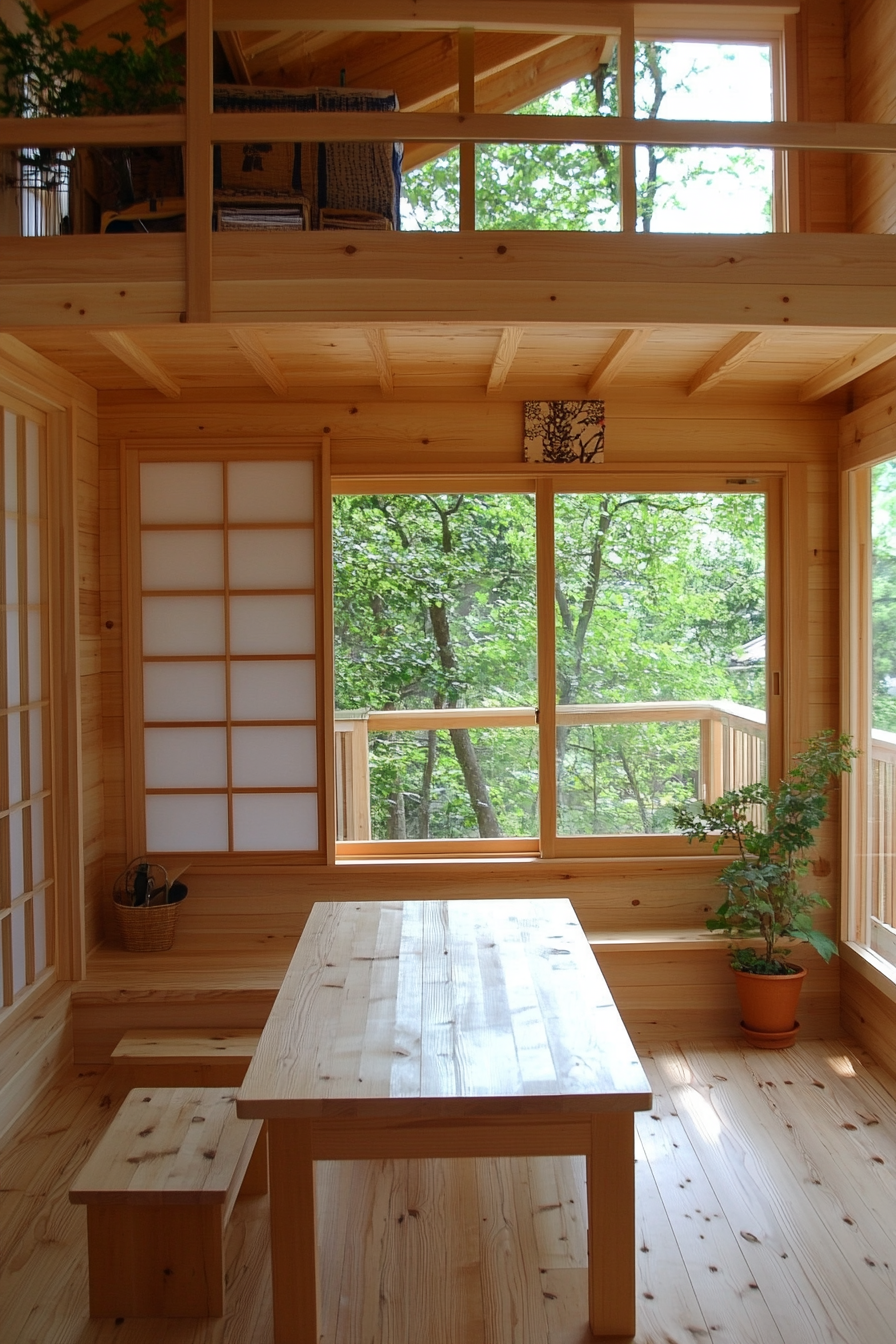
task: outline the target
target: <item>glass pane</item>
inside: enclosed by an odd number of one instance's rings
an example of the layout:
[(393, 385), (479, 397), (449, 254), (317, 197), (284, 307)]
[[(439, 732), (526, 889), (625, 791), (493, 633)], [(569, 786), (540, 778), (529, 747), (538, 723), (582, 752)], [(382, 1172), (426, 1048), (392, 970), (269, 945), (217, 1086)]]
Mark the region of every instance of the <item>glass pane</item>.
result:
[(8, 822), (10, 861), (10, 900), (14, 900), (25, 892), (23, 829), (22, 809), (18, 808), (9, 813)]
[(216, 462), (151, 463), (145, 462), (140, 465), (141, 519), (143, 523), (165, 524), (180, 523), (219, 523), (223, 521), (223, 465)]
[(210, 597), (148, 597), (143, 599), (143, 646), (145, 655), (224, 655), (224, 603), (222, 598)]
[(765, 635), (764, 496), (630, 493), (558, 495), (555, 509), (558, 833), (567, 835), (668, 832), (673, 829), (672, 805), (707, 798), (765, 776)]
[(224, 721), (226, 717), (226, 675), (224, 662), (144, 663), (144, 718), (148, 721)]
[(476, 189), (477, 229), (484, 230), (619, 231), (620, 225), (618, 194), (618, 146), (596, 146), (572, 143), (568, 144), (483, 144), (476, 147)]
[(233, 654), (310, 654), (314, 652), (315, 641), (314, 620), (314, 598), (310, 596), (253, 596), (230, 598), (230, 647)]
[(31, 806), (32, 883), (35, 887), (47, 877), (44, 820), (44, 800), (35, 800)]
[(312, 530), (267, 530), (234, 530), (229, 533), (228, 540), (230, 583), (231, 589), (253, 589), (314, 588), (314, 538)]
[(156, 795), (146, 795), (147, 847), (150, 853), (171, 852), (220, 852), (228, 849), (228, 808), (226, 795)]
[(34, 966), (35, 976), (39, 975), (46, 967), (47, 963), (46, 912), (46, 893), (42, 891), (35, 894), (32, 904), (34, 927)]
[(309, 461), (268, 461), (264, 462), (232, 462), (228, 464), (228, 514), (230, 522), (312, 522), (314, 515), (313, 464)]
[(317, 850), (319, 845), (316, 794), (236, 794), (233, 798), (234, 830), (234, 848), (239, 851), (290, 850)]
[(223, 590), (224, 584), (223, 533), (212, 531), (162, 531), (142, 533), (142, 584), (144, 590), (210, 589)]
[(14, 907), (11, 913), (13, 980), (13, 993), (18, 993), (26, 985), (26, 948), (25, 925), (26, 909), (24, 904)]
[(234, 787), (311, 787), (317, 783), (317, 733), (313, 727), (236, 728), (232, 729), (233, 783)]
[(147, 728), (144, 733), (145, 781), (147, 788), (224, 788), (227, 784), (227, 751), (226, 730), (222, 728)]
[(43, 717), (45, 711), (38, 709), (30, 712), (29, 719), (30, 784), (32, 796), (42, 791), (44, 787), (43, 732)]
[(271, 661), (233, 662), (230, 669), (231, 683), (231, 713), (234, 720), (316, 719), (316, 678), (314, 661)]
[(896, 960), (893, 932), (896, 928), (896, 461), (891, 460), (871, 469), (872, 555), (871, 633), (872, 637), (871, 758), (871, 859), (870, 886), (871, 946), (890, 961)]
[(42, 626), (41, 611), (28, 611), (27, 619), (28, 639), (28, 679), (29, 683), (28, 696), (30, 702), (35, 702), (44, 698), (43, 690)]
[(371, 732), (369, 739), (371, 839), (474, 839), (483, 836), (537, 837), (538, 833), (538, 745), (536, 729), (474, 729), (454, 736), (445, 731)]
[(15, 804), (23, 799), (22, 777), (21, 730), (21, 716), (17, 713), (10, 713), (7, 717), (7, 771), (9, 804)]
[(6, 627), (7, 695), (7, 705), (11, 707), (21, 704), (20, 666), (19, 627), (19, 615), (18, 610), (14, 609), (6, 612)]

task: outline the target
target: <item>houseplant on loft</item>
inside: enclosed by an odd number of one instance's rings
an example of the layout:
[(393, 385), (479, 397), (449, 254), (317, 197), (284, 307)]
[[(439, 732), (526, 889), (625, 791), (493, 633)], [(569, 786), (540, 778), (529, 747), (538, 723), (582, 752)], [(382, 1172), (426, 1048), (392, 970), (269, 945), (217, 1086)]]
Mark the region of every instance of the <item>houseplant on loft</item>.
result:
[(728, 891), (716, 914), (706, 921), (708, 928), (742, 939), (761, 939), (764, 945), (758, 952), (753, 947), (731, 945), (731, 959), (743, 1012), (742, 1030), (749, 1041), (763, 1048), (783, 1048), (792, 1044), (798, 1028), (795, 1018), (797, 1000), (806, 971), (786, 961), (792, 948), (782, 945), (781, 939), (807, 943), (827, 962), (836, 952), (835, 942), (812, 925), (812, 908), (828, 904), (819, 893), (806, 890), (800, 881), (809, 868), (807, 854), (827, 813), (827, 790), (832, 780), (851, 770), (851, 761), (858, 755), (847, 736), (835, 737), (830, 729), (811, 737), (776, 790), (761, 781), (729, 792), (695, 812), (682, 805), (674, 809), (676, 825), (691, 841), (712, 841), (716, 853), (726, 842), (735, 841), (738, 856), (721, 871), (718, 880)]

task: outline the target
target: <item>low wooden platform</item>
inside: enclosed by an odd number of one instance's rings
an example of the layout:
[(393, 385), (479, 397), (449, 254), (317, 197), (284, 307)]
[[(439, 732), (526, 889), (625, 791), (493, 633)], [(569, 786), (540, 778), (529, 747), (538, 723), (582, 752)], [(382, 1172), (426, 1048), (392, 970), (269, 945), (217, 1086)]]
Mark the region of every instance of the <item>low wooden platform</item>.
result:
[[(843, 1039), (802, 1044), (779, 1056), (722, 1043), (657, 1047), (642, 1058), (655, 1093), (655, 1108), (638, 1118), (638, 1344), (690, 1344), (711, 1339), (739, 1344), (890, 1344), (896, 1308), (896, 1081)], [(587, 1344), (583, 1161), (575, 1158), (324, 1163), (318, 1167), (324, 1344), (459, 1344)], [(0, 1157), (0, 1339), (7, 1344), (236, 1344), (272, 1344), (266, 1198), (238, 1201), (227, 1239), (228, 1314), (220, 1321), (91, 1321), (87, 1314), (85, 1211), (68, 1204), (67, 1187), (119, 1102), (105, 1069), (77, 1069), (25, 1118)]]

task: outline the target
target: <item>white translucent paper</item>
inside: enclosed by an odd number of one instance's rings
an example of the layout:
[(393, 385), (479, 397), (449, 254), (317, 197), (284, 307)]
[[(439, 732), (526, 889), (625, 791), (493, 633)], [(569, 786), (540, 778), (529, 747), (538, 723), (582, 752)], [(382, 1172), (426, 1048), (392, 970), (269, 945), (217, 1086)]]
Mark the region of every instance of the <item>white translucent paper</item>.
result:
[(41, 610), (31, 610), (27, 614), (28, 648), (28, 702), (35, 702), (44, 698), (43, 691), (42, 627)]
[(228, 514), (230, 522), (311, 522), (314, 516), (313, 497), (313, 464), (309, 462), (285, 461), (248, 461), (228, 463)]
[(145, 783), (147, 788), (224, 788), (227, 784), (226, 730), (222, 728), (146, 728), (144, 735)]
[(160, 721), (223, 721), (226, 717), (226, 675), (224, 662), (195, 662), (159, 663), (149, 662), (144, 664), (144, 717), (147, 722)]
[(7, 722), (7, 775), (9, 804), (15, 804), (23, 799), (22, 785), (21, 721), (21, 715), (17, 713), (11, 713), (6, 716)]
[(314, 538), (312, 529), (268, 529), (264, 530), (230, 530), (228, 538), (229, 566), (229, 580), (231, 589), (278, 589), (314, 587)]
[(152, 853), (177, 852), (219, 852), (228, 849), (228, 811), (226, 795), (146, 795), (146, 818), (147, 850)]
[(3, 465), (5, 510), (12, 512), (17, 512), (17, 418), (10, 410), (5, 410), (3, 421)]
[(235, 794), (233, 800), (234, 826), (234, 849), (241, 851), (295, 850), (316, 850), (319, 845), (316, 794)]
[(26, 985), (26, 951), (25, 920), (26, 912), (25, 905), (22, 904), (12, 909), (11, 916), (13, 983), (13, 993), (18, 993)]
[(32, 880), (32, 886), (36, 886), (47, 877), (46, 849), (44, 823), (44, 801), (40, 799), (33, 801), (30, 809), (31, 815)]
[(41, 602), (42, 594), (41, 575), (42, 571), (41, 558), (41, 525), (39, 521), (28, 520), (27, 525), (27, 600), (29, 604), (37, 605)]
[(230, 667), (231, 683), (231, 712), (233, 720), (255, 720), (316, 719), (316, 696), (315, 665), (313, 661), (279, 660), (269, 661), (232, 662)]
[(5, 595), (3, 599), (6, 603), (13, 604), (18, 603), (18, 519), (14, 516), (7, 516), (3, 522), (4, 530), (5, 564), (6, 573), (5, 578)]
[(317, 731), (311, 727), (237, 727), (232, 730), (232, 763), (234, 787), (313, 787), (317, 781)]
[(39, 518), (42, 513), (40, 490), (40, 427), (34, 422), (26, 419), (26, 512), (29, 517)]
[(224, 655), (224, 603), (221, 597), (144, 597), (143, 602), (143, 649), (145, 655)]
[(223, 533), (215, 531), (145, 531), (142, 535), (142, 586), (145, 591), (152, 590), (207, 589), (220, 590), (224, 589), (224, 558)]
[(235, 654), (309, 654), (314, 652), (314, 600), (312, 596), (290, 596), (231, 597), (230, 602), (230, 619), (231, 651)]
[(46, 895), (44, 890), (35, 894), (32, 904), (33, 916), (34, 971), (37, 977), (46, 967), (47, 963), (46, 912)]
[(22, 809), (18, 808), (10, 812), (8, 818), (8, 828), (10, 863), (10, 887), (9, 898), (14, 900), (25, 892), (23, 832), (23, 822)]
[(191, 523), (219, 523), (223, 521), (223, 465), (219, 462), (145, 462), (140, 465), (141, 522), (156, 524)]
[(18, 706), (21, 702), (19, 632), (19, 612), (14, 609), (6, 612), (6, 636), (7, 646), (6, 653), (7, 675), (6, 702), (8, 707)]
[(44, 712), (41, 708), (31, 711), (28, 716), (29, 724), (30, 784), (31, 796), (40, 792), (44, 789), (43, 732), (43, 718)]

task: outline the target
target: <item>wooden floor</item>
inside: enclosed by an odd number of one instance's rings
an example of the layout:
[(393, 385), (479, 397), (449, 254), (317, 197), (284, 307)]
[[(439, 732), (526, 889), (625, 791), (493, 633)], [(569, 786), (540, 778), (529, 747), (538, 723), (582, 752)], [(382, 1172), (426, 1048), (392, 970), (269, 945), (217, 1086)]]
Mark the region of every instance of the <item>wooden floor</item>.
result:
[[(638, 1117), (639, 1344), (890, 1344), (896, 1335), (896, 1083), (849, 1043), (814, 1041), (780, 1054), (748, 1051), (726, 1042), (715, 1048), (662, 1046), (644, 1057), (656, 1098), (655, 1109)], [(333, 1344), (578, 1344), (587, 1340), (583, 1161), (573, 1158), (490, 1161), (320, 1164), (319, 1189), (324, 1341)], [(90, 1320), (87, 1314), (85, 1210), (67, 1201), (67, 1188), (121, 1098), (111, 1092), (108, 1070), (77, 1069), (25, 1119), (0, 1156), (0, 1344), (269, 1344), (272, 1338), (265, 1198), (239, 1201), (228, 1235), (228, 1316), (219, 1322)]]

